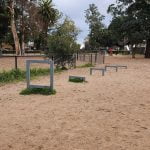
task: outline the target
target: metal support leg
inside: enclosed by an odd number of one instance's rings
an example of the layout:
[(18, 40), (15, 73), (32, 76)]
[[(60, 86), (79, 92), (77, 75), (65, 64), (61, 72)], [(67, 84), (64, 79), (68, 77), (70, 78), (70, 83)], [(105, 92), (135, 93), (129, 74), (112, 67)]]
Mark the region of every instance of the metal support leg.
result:
[(54, 88), (54, 65), (53, 61), (51, 61), (50, 66), (50, 86), (53, 91)]
[(92, 68), (90, 68), (90, 75), (92, 75)]
[(27, 60), (26, 67), (26, 76), (27, 84), (27, 88), (30, 88), (30, 64)]

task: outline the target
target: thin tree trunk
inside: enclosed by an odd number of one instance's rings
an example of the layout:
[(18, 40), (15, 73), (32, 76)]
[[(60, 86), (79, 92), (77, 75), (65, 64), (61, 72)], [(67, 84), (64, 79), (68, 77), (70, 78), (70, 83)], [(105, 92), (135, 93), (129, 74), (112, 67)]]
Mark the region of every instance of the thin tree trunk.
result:
[(150, 39), (148, 39), (146, 45), (145, 58), (150, 58)]
[(46, 53), (47, 48), (48, 38), (48, 32), (47, 34), (48, 30), (48, 24), (46, 22), (45, 27), (43, 30), (44, 36), (44, 50)]
[(10, 7), (9, 7), (11, 15), (11, 29), (13, 36), (15, 45), (16, 55), (19, 55), (20, 53), (20, 45), (18, 36), (15, 24), (15, 19), (14, 14), (15, 16), (14, 7), (14, 1), (12, 0), (10, 2)]
[(133, 43), (131, 46), (132, 52), (132, 58), (136, 58), (135, 57), (136, 46), (134, 47), (133, 48)]
[(25, 1), (23, 0), (21, 0), (21, 11), (22, 15), (21, 18), (22, 16), (21, 21), (21, 55), (24, 55), (25, 51), (25, 41), (24, 43), (25, 35), (25, 31), (24, 33), (25, 29), (24, 18), (24, 13)]
[(23, 33), (22, 37), (21, 50), (21, 54), (24, 55), (25, 53), (25, 44), (24, 39), (24, 35)]

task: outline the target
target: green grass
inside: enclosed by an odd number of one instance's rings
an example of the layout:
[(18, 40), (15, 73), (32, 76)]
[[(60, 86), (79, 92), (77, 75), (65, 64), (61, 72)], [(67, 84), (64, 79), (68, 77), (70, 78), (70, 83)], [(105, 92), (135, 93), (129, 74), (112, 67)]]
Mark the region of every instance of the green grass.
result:
[(94, 65), (90, 63), (85, 64), (80, 66), (77, 66), (77, 68), (85, 68), (90, 67), (94, 67)]
[[(18, 69), (17, 70), (13, 69), (9, 71), (6, 71), (0, 72), (0, 84), (3, 84), (15, 82), (22, 81), (26, 79), (26, 71)], [(31, 75), (31, 79), (33, 79), (40, 76), (49, 75), (50, 73), (49, 68), (44, 69), (42, 68), (37, 68), (39, 69), (34, 68), (30, 70)], [(57, 68), (53, 71), (56, 73), (60, 73), (65, 70), (61, 68)]]
[(9, 83), (15, 81), (20, 81), (24, 79), (25, 79), (26, 74), (25, 71), (22, 71), (18, 69), (16, 70), (12, 69), (12, 70), (6, 72), (6, 71), (1, 72), (0, 75), (0, 83)]
[(60, 73), (66, 70), (69, 70), (65, 67), (61, 67), (63, 68), (59, 67), (56, 67), (54, 71), (54, 73)]
[(79, 78), (75, 78), (73, 79), (69, 79), (69, 82), (80, 83), (86, 82), (85, 81)]
[(19, 93), (22, 95), (28, 95), (35, 94), (48, 95), (52, 95), (56, 94), (56, 90), (52, 90), (51, 88), (27, 88), (23, 90)]

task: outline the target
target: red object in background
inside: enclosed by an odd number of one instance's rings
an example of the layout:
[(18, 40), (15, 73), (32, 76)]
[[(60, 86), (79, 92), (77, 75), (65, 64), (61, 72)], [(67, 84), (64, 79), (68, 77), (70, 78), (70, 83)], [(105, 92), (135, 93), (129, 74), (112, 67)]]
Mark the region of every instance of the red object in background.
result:
[(112, 53), (113, 49), (111, 48), (109, 48), (109, 53), (112, 57), (113, 51)]

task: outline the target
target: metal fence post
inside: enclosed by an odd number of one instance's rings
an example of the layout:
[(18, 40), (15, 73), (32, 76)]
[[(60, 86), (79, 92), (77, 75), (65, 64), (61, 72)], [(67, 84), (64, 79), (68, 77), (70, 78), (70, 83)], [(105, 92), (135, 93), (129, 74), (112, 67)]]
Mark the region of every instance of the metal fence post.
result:
[(30, 86), (30, 63), (27, 59), (26, 64), (26, 74), (27, 88), (31, 87)]
[(103, 64), (105, 64), (105, 50), (103, 53)]
[(52, 60), (50, 63), (50, 86), (53, 91), (54, 88), (54, 62)]
[(93, 58), (92, 57), (93, 57), (91, 53), (91, 64), (92, 64)]
[(17, 56), (15, 56), (15, 70), (19, 69), (18, 68), (17, 57)]
[(97, 53), (96, 51), (95, 58), (95, 63), (97, 63)]

